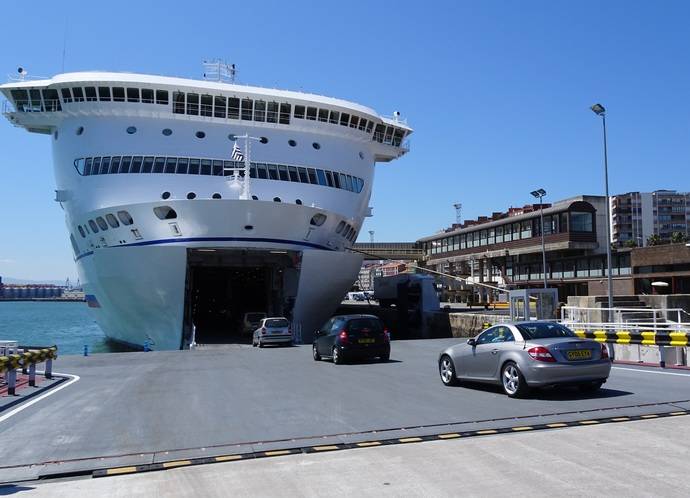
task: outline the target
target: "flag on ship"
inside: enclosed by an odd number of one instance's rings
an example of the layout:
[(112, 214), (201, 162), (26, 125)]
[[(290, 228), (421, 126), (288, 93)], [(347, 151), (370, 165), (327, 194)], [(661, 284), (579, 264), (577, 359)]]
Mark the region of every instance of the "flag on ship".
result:
[(242, 161), (244, 160), (244, 156), (241, 150), (237, 144), (236, 142), (233, 146), (232, 155), (232, 159), (236, 161)]

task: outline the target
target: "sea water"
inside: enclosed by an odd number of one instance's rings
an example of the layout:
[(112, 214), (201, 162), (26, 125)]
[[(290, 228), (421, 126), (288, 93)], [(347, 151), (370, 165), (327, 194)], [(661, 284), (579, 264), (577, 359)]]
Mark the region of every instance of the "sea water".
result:
[(58, 354), (83, 354), (85, 344), (89, 353), (110, 352), (115, 350), (115, 346), (107, 342), (103, 333), (91, 316), (85, 302), (0, 301), (0, 340), (17, 340), (20, 345), (35, 346), (58, 346)]

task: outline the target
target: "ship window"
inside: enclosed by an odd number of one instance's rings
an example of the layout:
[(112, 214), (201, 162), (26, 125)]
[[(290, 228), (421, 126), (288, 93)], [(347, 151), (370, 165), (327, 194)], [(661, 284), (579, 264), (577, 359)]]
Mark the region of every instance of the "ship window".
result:
[(241, 102), (242, 107), (241, 118), (243, 120), (252, 120), (253, 103), (252, 99), (244, 98)]
[(133, 223), (133, 219), (130, 214), (126, 211), (122, 210), (124, 211), (118, 211), (117, 215), (121, 223), (126, 226), (134, 224)]
[(313, 144), (312, 142), (312, 147), (317, 150), (319, 150), (321, 147), (319, 143), (315, 142)]
[(156, 157), (155, 160), (153, 171), (153, 173), (163, 173), (164, 171), (166, 158), (164, 157)]
[(222, 199), (222, 197), (220, 193), (214, 193), (212, 196), (213, 199)]
[[(71, 92), (69, 88), (61, 88), (61, 92), (63, 101), (65, 103), (71, 103), (72, 99)], [(13, 99), (14, 97), (14, 90), (13, 92)]]
[(76, 135), (82, 135), (84, 131), (84, 127), (83, 126), (79, 126), (76, 130)]
[(120, 171), (121, 166), (121, 160), (120, 156), (116, 156), (112, 158), (109, 171), (110, 174), (116, 174), (122, 171)]
[(261, 179), (267, 179), (268, 177), (267, 169), (267, 165), (263, 163), (258, 163), (257, 166), (258, 178)]
[(45, 104), (46, 110), (50, 112), (61, 111), (61, 107), (59, 97), (56, 89), (44, 89), (43, 92), (43, 99)]
[(351, 118), (350, 125), (348, 125), (352, 128), (357, 128), (359, 121), (359, 117), (354, 115)]
[(162, 134), (165, 136), (169, 136), (172, 135), (172, 130), (168, 128), (162, 130)]
[(193, 192), (189, 192), (186, 197), (187, 197), (188, 200), (192, 200), (196, 198), (196, 194)]
[(306, 119), (311, 120), (316, 120), (317, 113), (317, 109), (314, 107), (307, 107)]
[(145, 156), (147, 157), (144, 157), (142, 169), (142, 173), (151, 173), (153, 168), (154, 157), (149, 156)]
[(82, 226), (80, 224), (78, 227), (78, 230), (83, 239), (84, 237), (85, 239), (86, 235)]
[(341, 220), (338, 225), (336, 229), (336, 233), (339, 234), (342, 232), (345, 226), (345, 222)]
[(278, 178), (277, 168), (275, 164), (269, 164), (268, 167), (269, 179), (273, 180), (277, 180)]
[(94, 87), (86, 87), (84, 88), (86, 99), (86, 101), (97, 101), (96, 88)]
[[(160, 220), (176, 219), (177, 217), (176, 211), (172, 208), (168, 206), (159, 206), (153, 208), (154, 213)], [(189, 199), (189, 194), (188, 197)]]
[(296, 166), (288, 166), (288, 169), (290, 181), (295, 182), (299, 182), (299, 177)]
[(203, 139), (205, 136), (205, 132), (201, 131), (197, 131), (195, 134), (196, 137), (200, 139)]
[(215, 96), (214, 101), (214, 117), (219, 118), (226, 118), (226, 110), (227, 106), (226, 97), (220, 96)]
[(189, 162), (187, 158), (179, 158), (177, 164), (176, 170), (176, 174), (187, 174), (188, 162)]
[(280, 103), (280, 118), (279, 120), (280, 124), (290, 124), (291, 106), (291, 104), (284, 103)]
[(309, 183), (309, 179), (308, 174), (306, 168), (302, 167), (298, 167), (298, 170), (301, 184), (302, 183)]
[(74, 164), (74, 166), (77, 171), (80, 175), (84, 176), (85, 174), (84, 170), (85, 162), (84, 158), (78, 158), (80, 159), (75, 159)]
[(200, 111), (201, 109), (200, 115), (202, 116), (211, 117), (213, 114), (213, 97), (210, 95), (201, 95), (201, 104)]
[(91, 175), (92, 163), (92, 158), (86, 158), (84, 168), (84, 176), (88, 176)]
[(319, 169), (316, 170), (319, 185), (327, 186), (326, 178), (323, 170)]
[(386, 135), (385, 133), (384, 143), (388, 144), (392, 144), (392, 141), (393, 127), (388, 126), (386, 129)]
[(375, 130), (373, 138), (375, 140), (382, 143), (385, 131), (385, 126), (382, 124), (377, 124)]
[(100, 174), (100, 164), (101, 158), (97, 157), (93, 159), (92, 170), (92, 175), (96, 175)]
[(108, 226), (105, 220), (100, 216), (96, 218), (96, 222), (97, 222), (100, 229), (104, 231), (108, 229)]
[(305, 106), (299, 105), (295, 105), (294, 112), (294, 116), (295, 118), (304, 119), (305, 115)]
[(337, 111), (330, 111), (329, 120), (330, 123), (333, 124), (338, 124), (339, 120), (339, 112)]
[(358, 181), (359, 184), (357, 192), (360, 193), (363, 189), (364, 184), (364, 180), (360, 178)]
[(282, 202), (280, 198), (278, 197), (274, 197), (273, 200), (275, 202)]
[(139, 89), (137, 88), (127, 88), (126, 90), (127, 98), (127, 102), (139, 102)]
[(171, 197), (171, 193), (167, 191), (166, 191), (162, 193), (161, 196), (162, 199), (166, 200)]
[(94, 220), (88, 220), (89, 226), (90, 226), (93, 233), (98, 233), (99, 231), (98, 227), (96, 224)]
[(187, 96), (187, 114), (194, 115), (199, 115), (199, 94), (189, 93)]
[(250, 178), (257, 178), (257, 170), (256, 165), (252, 164), (250, 167)]
[(239, 97), (238, 99), (233, 97), (228, 99), (228, 118), (233, 119), (239, 119), (240, 103)]
[(98, 87), (98, 93), (100, 102), (101, 101), (110, 101), (111, 99), (110, 88), (108, 87)]
[(328, 122), (328, 118), (329, 112), (327, 109), (319, 109), (318, 114), (318, 121), (323, 122)]
[(136, 133), (137, 129), (135, 128), (137, 127), (131, 126), (126, 129), (126, 130), (128, 134), (132, 134)]
[(254, 120), (258, 122), (262, 122), (266, 121), (266, 102), (262, 100), (256, 100), (254, 107)]
[(295, 147), (297, 144), (297, 142), (295, 140), (291, 139), (287, 141), (289, 142), (288, 143), (291, 147)]
[(140, 173), (143, 160), (143, 156), (134, 156), (132, 160), (131, 166), (130, 173)]
[(318, 184), (318, 182), (315, 169), (313, 168), (308, 168), (307, 171), (308, 171), (309, 183), (314, 184)]
[(270, 123), (278, 123), (278, 110), (279, 106), (277, 102), (268, 102), (267, 107), (267, 117), (266, 121)]
[(348, 126), (348, 124), (350, 119), (350, 115), (346, 113), (341, 113), (340, 120), (340, 125), (344, 126)]
[(334, 184), (336, 188), (341, 188), (340, 186), (340, 182), (339, 173), (335, 172), (333, 172), (333, 176)]
[[(253, 195), (252, 196), (252, 200), (259, 200), (258, 197), (259, 196)], [(247, 227), (248, 226), (245, 226), (245, 230)]]
[(168, 105), (169, 99), (168, 95), (169, 95), (167, 90), (156, 90), (156, 102), (157, 104)]
[(101, 167), (100, 172), (101, 170), (101, 174), (109, 174), (110, 170), (110, 157), (103, 157), (102, 160)]
[(234, 165), (235, 167), (234, 161), (223, 161), (222, 164), (222, 170), (221, 175), (224, 176), (232, 176), (234, 173)]
[(401, 145), (404, 134), (403, 130), (399, 129), (395, 129), (394, 134), (393, 141), (393, 145), (395, 146), (399, 146)]
[(154, 90), (152, 89), (142, 89), (141, 92), (141, 99), (142, 103), (154, 103)]
[(112, 91), (113, 101), (118, 102), (124, 102), (125, 100), (125, 92), (123, 87), (113, 87)]
[(367, 133), (371, 133), (374, 125), (374, 123), (373, 121), (369, 121), (367, 125), (366, 131)]
[(219, 160), (214, 160), (213, 162), (213, 166), (212, 175), (215, 176), (223, 176), (223, 161)]
[(352, 177), (349, 175), (347, 175), (347, 184), (348, 190), (353, 191), (354, 191), (354, 185), (353, 187)]
[(339, 173), (340, 183), (340, 188), (343, 189), (347, 189), (347, 184), (346, 175), (341, 173)]
[(360, 159), (363, 160), (364, 158), (364, 154), (361, 150), (358, 154)]
[(267, 137), (260, 137), (259, 142), (263, 144), (267, 144), (269, 140), (268, 139)]
[(327, 181), (329, 187), (334, 187), (333, 177), (332, 172), (327, 170), (325, 173)]
[(289, 181), (288, 171), (287, 170), (287, 166), (283, 165), (278, 165), (278, 171), (280, 180), (285, 181)]
[(361, 118), (358, 128), (360, 130), (365, 130), (367, 124), (367, 120), (363, 118)]
[(185, 94), (182, 92), (173, 92), (173, 113), (181, 114), (185, 114)]
[(106, 219), (111, 228), (118, 228), (120, 225), (118, 221), (113, 214), (108, 213), (107, 215), (106, 213)]
[(72, 87), (72, 92), (74, 96), (74, 101), (77, 102), (82, 102), (84, 101), (84, 97), (82, 88), (78, 87)]
[(189, 168), (188, 173), (197, 175), (199, 174), (200, 164), (200, 160), (198, 159), (190, 159), (189, 162)]
[(297, 205), (301, 205), (303, 204), (301, 199), (296, 199), (295, 202)]
[(207, 159), (202, 159), (201, 161), (201, 165), (200, 174), (203, 175), (211, 175), (212, 169), (212, 161)]

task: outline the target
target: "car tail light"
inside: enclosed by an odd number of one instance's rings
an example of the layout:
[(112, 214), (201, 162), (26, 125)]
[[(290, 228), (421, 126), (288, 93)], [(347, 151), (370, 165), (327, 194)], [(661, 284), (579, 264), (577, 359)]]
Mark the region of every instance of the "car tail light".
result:
[(608, 359), (609, 357), (609, 353), (606, 344), (601, 343), (601, 358), (604, 359)]
[(383, 332), (384, 338), (384, 339), (386, 342), (390, 341), (390, 334), (387, 328), (384, 328)]
[(555, 359), (547, 348), (539, 346), (540, 347), (534, 347), (529, 349), (528, 353), (531, 358), (538, 361), (549, 362), (555, 362)]
[(343, 330), (339, 333), (338, 337), (341, 343), (346, 344), (347, 344), (349, 340), (347, 331)]
[(261, 334), (266, 334), (266, 329), (267, 328), (263, 327), (261, 329)]

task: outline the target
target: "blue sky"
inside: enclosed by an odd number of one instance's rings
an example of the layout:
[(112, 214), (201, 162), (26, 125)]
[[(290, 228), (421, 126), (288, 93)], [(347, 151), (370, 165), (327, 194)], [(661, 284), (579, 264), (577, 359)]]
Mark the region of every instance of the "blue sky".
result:
[[(171, 2), (62, 2), (30, 14), (23, 2), (8, 2), (0, 35), (0, 70), (12, 75), (21, 64), (35, 76), (61, 73), (63, 39), (66, 31), (65, 71), (97, 69), (140, 72), (199, 78), (204, 57), (221, 57), (238, 65), (240, 82), (320, 93), (365, 104), (387, 115), (398, 109), (414, 129), (411, 153), (399, 161), (378, 165), (372, 203), (375, 215), (366, 222), (359, 241), (369, 240), (367, 230), (374, 230), (377, 241), (416, 240), (454, 222), (454, 202), (462, 202), (464, 219), (531, 202), (529, 191), (542, 186), (548, 193), (547, 202), (583, 193), (603, 193), (601, 121), (587, 108), (598, 101), (608, 109), (610, 184), (612, 193), (663, 188), (689, 190), (690, 133), (690, 36), (690, 6), (687, 2), (587, 1), (377, 2), (257, 1), (186, 2), (184, 9)], [(5, 119), (0, 125), (0, 275), (37, 279), (59, 279), (76, 275), (61, 209), (52, 199), (54, 186), (49, 138), (15, 129)]]

